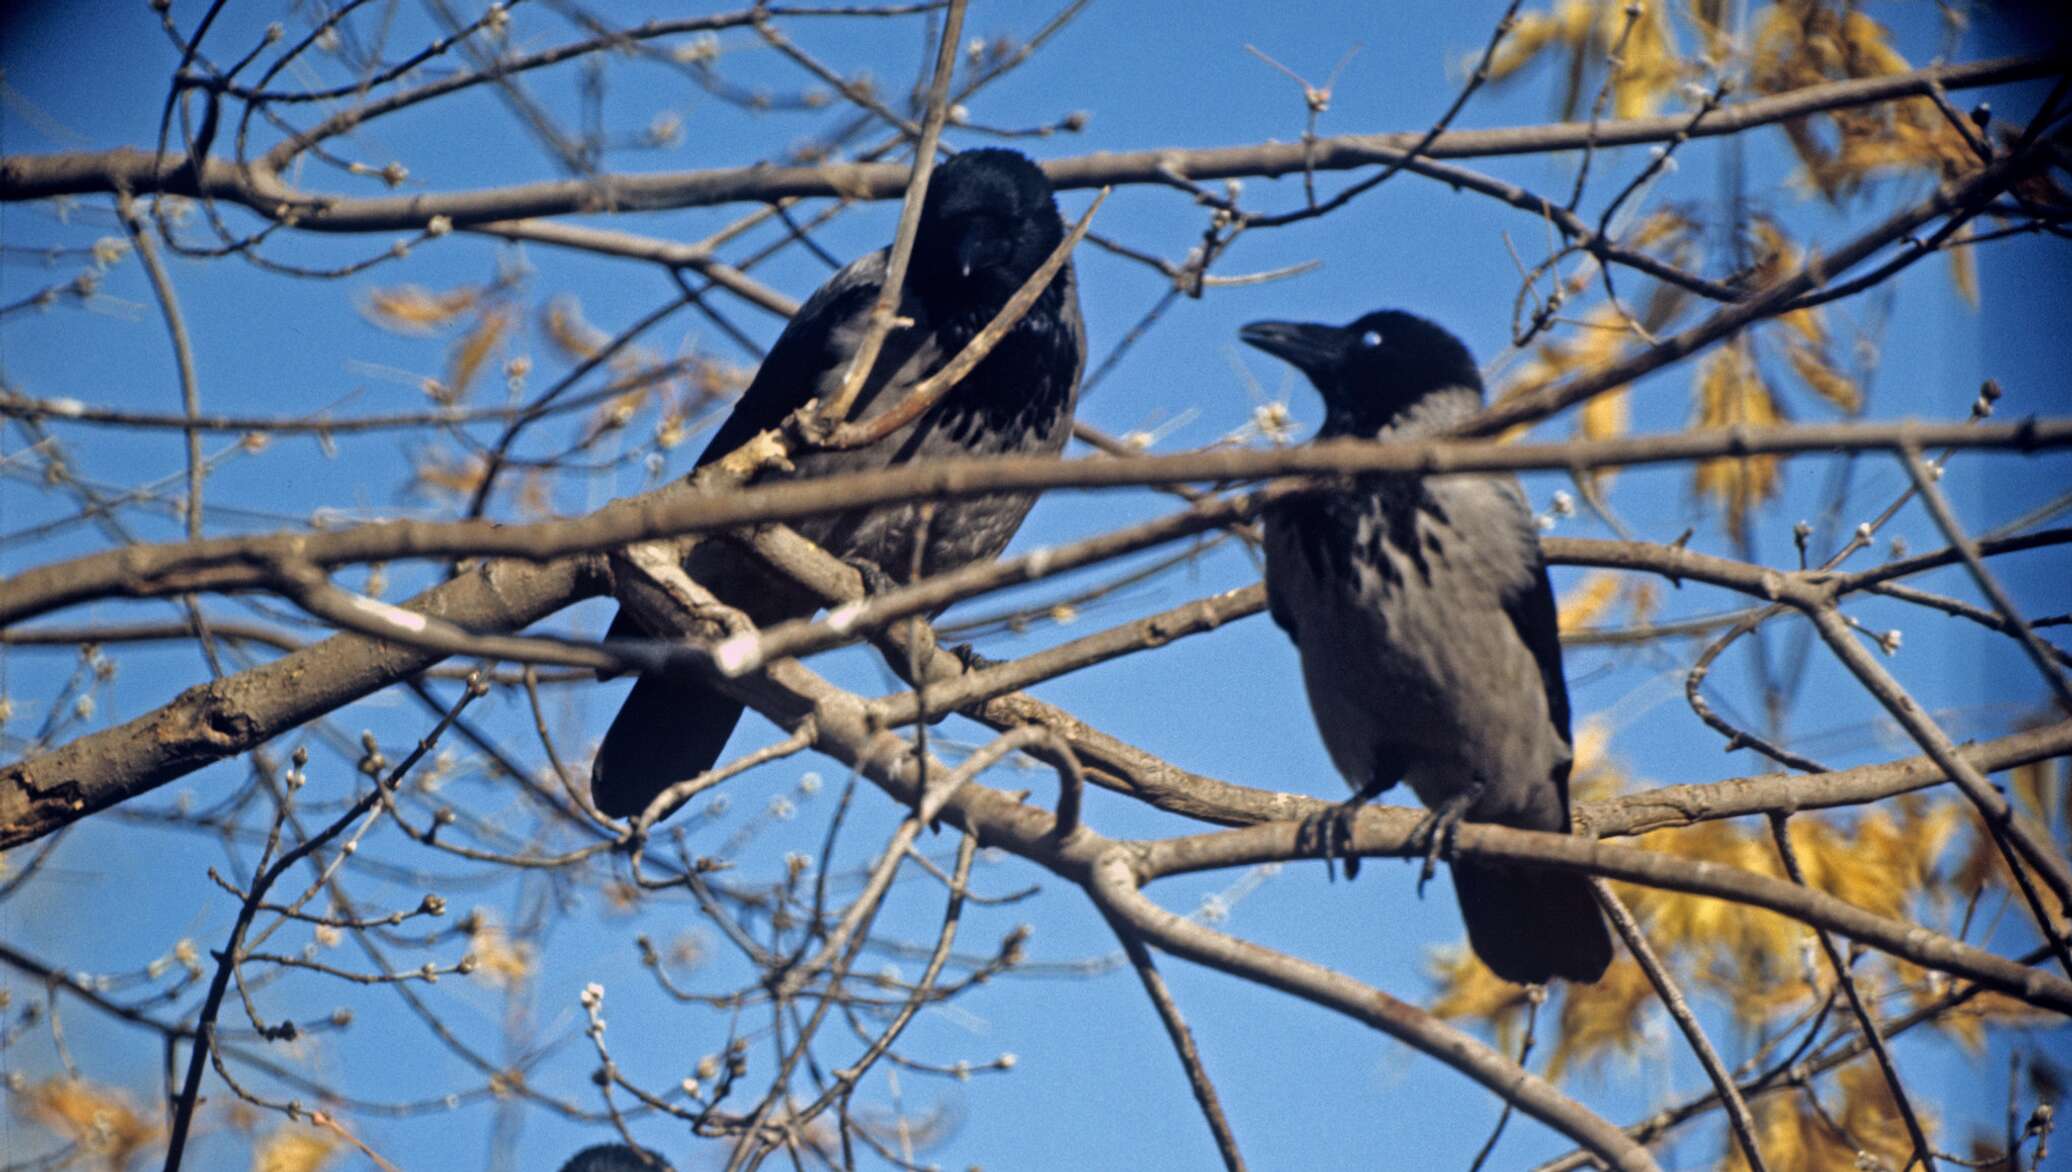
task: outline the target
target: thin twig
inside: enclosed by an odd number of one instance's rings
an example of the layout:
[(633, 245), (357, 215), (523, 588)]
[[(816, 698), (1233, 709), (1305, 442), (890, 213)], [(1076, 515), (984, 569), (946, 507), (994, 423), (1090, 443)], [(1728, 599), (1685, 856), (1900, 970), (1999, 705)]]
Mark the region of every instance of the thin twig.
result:
[(1767, 1166), (1760, 1151), (1755, 1123), (1729, 1071), (1704, 1032), (1669, 971), (1656, 954), (1630, 912), (1603, 880), (1594, 878), (1590, 882), (1593, 893), (1633, 957), (1648, 978), (1662, 1004), (1678, 1026), (1723, 1101), (1740, 1150), (1752, 1172), (1766, 1172)]

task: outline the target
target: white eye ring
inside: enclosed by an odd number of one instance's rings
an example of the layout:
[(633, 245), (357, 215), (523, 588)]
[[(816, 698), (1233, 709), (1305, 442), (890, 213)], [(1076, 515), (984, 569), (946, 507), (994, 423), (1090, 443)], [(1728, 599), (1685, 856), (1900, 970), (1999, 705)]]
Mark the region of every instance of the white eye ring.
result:
[(1359, 342), (1362, 348), (1371, 349), (1379, 347), (1383, 341), (1382, 336), (1378, 331), (1369, 330), (1360, 337)]

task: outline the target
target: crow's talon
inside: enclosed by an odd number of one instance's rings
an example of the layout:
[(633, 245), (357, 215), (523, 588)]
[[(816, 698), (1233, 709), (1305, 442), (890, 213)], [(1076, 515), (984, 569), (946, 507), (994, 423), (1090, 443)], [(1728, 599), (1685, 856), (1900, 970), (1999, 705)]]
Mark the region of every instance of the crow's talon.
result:
[(1423, 860), (1416, 890), (1418, 897), (1422, 898), (1425, 886), (1434, 876), (1438, 859), (1443, 853), (1450, 864), (1454, 856), (1457, 828), (1470, 804), (1480, 791), (1479, 785), (1476, 790), (1450, 799), (1432, 811), (1413, 829), (1409, 842), (1422, 851)]
[(966, 672), (979, 671), (1005, 661), (992, 659), (979, 653), (971, 642), (956, 645), (950, 649), (960, 662)]
[(1341, 853), (1350, 848), (1353, 821), (1362, 802), (1359, 797), (1350, 801), (1334, 805), (1307, 817), (1300, 823), (1296, 843), (1297, 853), (1322, 857), (1326, 863), (1328, 877), (1335, 882), (1337, 861), (1342, 857), (1348, 881), (1356, 879), (1361, 859), (1354, 855)]
[(860, 557), (843, 557), (841, 560), (857, 572), (862, 580), (866, 595), (871, 596), (889, 593), (898, 587), (898, 583), (872, 560)]

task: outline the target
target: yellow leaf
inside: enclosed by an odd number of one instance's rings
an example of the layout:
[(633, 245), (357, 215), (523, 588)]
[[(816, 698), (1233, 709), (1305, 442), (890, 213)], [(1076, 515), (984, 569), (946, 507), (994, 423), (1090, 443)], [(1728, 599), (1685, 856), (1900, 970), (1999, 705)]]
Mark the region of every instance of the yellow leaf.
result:
[(1862, 407), (1861, 391), (1856, 382), (1834, 368), (1820, 350), (1791, 339), (1786, 346), (1786, 357), (1794, 372), (1819, 396), (1838, 408), (1850, 414), (1856, 414)]
[(1779, 320), (1811, 345), (1824, 345), (1828, 337), (1819, 307), (1810, 307), (1781, 314)]
[(273, 1132), (253, 1151), (252, 1172), (319, 1172), (330, 1162), (341, 1142), (332, 1134), (303, 1126), (289, 1124)]
[(1641, 1045), (1646, 1032), (1640, 1026), (1640, 1017), (1656, 994), (1638, 964), (1621, 955), (1595, 984), (1569, 984), (1560, 1011), (1558, 1040), (1548, 1063), (1549, 1078), (1556, 1077), (1570, 1066), (1591, 1061), (1612, 1051), (1631, 1055)]
[(541, 329), (546, 338), (568, 358), (578, 361), (586, 360), (601, 350), (609, 341), (608, 335), (588, 324), (582, 315), (580, 304), (571, 295), (554, 298), (541, 313)]
[(1728, 8), (1727, 0), (1689, 0), (1688, 7), (1692, 21), (1698, 28), (1704, 43), (1704, 54), (1713, 60), (1725, 60), (1732, 47), (1725, 25)]
[(2062, 1022), (2061, 1016), (2004, 994), (1987, 991), (1976, 994), (1964, 1003), (1940, 1014), (1935, 1020), (1937, 1027), (1954, 1039), (1975, 1057), (1985, 1051), (1987, 1026), (2019, 1029), (2056, 1026)]
[(501, 340), (510, 324), (511, 314), (505, 308), (488, 309), (480, 315), (473, 328), (456, 341), (450, 351), (446, 376), (443, 382), (443, 402), (452, 403), (464, 398), (467, 389)]
[(1646, 249), (1688, 234), (1693, 226), (1688, 217), (1674, 210), (1662, 210), (1650, 214), (1643, 219), (1626, 234), (1622, 242), (1629, 249)]
[(77, 1146), (80, 1151), (101, 1157), (109, 1169), (124, 1169), (140, 1152), (160, 1142), (159, 1128), (137, 1112), (126, 1094), (116, 1089), (79, 1079), (53, 1078), (32, 1086), (17, 1100), (25, 1114), (37, 1124)]
[[(1594, 307), (1572, 331), (1544, 342), (1535, 347), (1532, 358), (1512, 366), (1492, 397), (1499, 403), (1524, 395), (1572, 375), (1587, 374), (1613, 364), (1621, 358), (1634, 336), (1617, 309), (1608, 304)], [(1611, 434), (1623, 433), (1625, 384), (1620, 384), (1591, 399), (1591, 405), (1613, 397), (1619, 402), (1597, 406), (1597, 424), (1616, 420), (1621, 426)], [(1504, 434), (1506, 442), (1527, 430), (1521, 426)], [(1583, 414), (1587, 417), (1591, 406), (1586, 404)], [(1586, 417), (1582, 426), (1593, 426)]]
[(1580, 801), (1608, 798), (1629, 788), (1629, 775), (1623, 763), (1610, 752), (1611, 728), (1602, 717), (1593, 716), (1584, 719), (1575, 730), (1570, 785), (1572, 799)]
[(1436, 950), (1428, 964), (1428, 971), (1439, 989), (1430, 1007), (1431, 1013), (1445, 1020), (1472, 1019), (1496, 1025), (1513, 1020), (1516, 1013), (1525, 1006), (1528, 993), (1527, 987), (1497, 978), (1468, 948), (1458, 946)]
[(1628, 592), (1630, 608), (1630, 622), (1636, 625), (1644, 625), (1650, 622), (1661, 606), (1660, 588), (1653, 580), (1643, 580), (1633, 584)]
[[(1800, 984), (1798, 957), (1805, 934), (1801, 925), (1785, 917), (1723, 901), (1656, 889), (1615, 885), (1659, 951), (1687, 959), (1696, 966), (1731, 976), (1754, 996), (1762, 984), (1782, 981)], [(1782, 871), (1767, 833), (1759, 835), (1729, 822), (1717, 821), (1642, 835), (1641, 847), (1682, 859), (1711, 862), (1780, 878)]]
[[(1698, 418), (1694, 426), (1698, 430), (1716, 430), (1739, 426), (1764, 426), (1778, 424), (1783, 417), (1771, 392), (1741, 346), (1729, 346), (1713, 354), (1700, 366), (1697, 375)], [(1723, 457), (1700, 461), (1694, 473), (1694, 490), (1724, 507), (1729, 531), (1741, 536), (1755, 507), (1777, 494), (1780, 482), (1778, 457), (1777, 456)]]
[[(1809, 1093), (1820, 1094), (1824, 1109), (1808, 1101), (1805, 1093), (1765, 1095), (1750, 1105), (1757, 1122), (1757, 1143), (1771, 1172), (1823, 1172), (1867, 1166), (1859, 1157), (1869, 1156), (1881, 1167), (1902, 1168), (1911, 1154), (1911, 1141), (1881, 1072), (1873, 1061), (1866, 1057), (1840, 1070), (1831, 1088), (1815, 1086)], [(1724, 1168), (1741, 1172), (1748, 1167), (1730, 1138)], [(1933, 1125), (1920, 1096), (1913, 1096), (1913, 1106), (1933, 1140)]]
[(1851, 7), (1842, 13), (1840, 35), (1849, 59), (1851, 71), (1854, 76), (1892, 75), (1909, 72), (1911, 67), (1905, 58), (1891, 48), (1887, 27), (1860, 10)]
[(1629, 416), (1626, 387), (1622, 385), (1586, 401), (1580, 412), (1579, 429), (1583, 438), (1592, 440), (1616, 438), (1628, 431)]
[[(1785, 123), (1783, 129), (1804, 170), (1801, 179), (1830, 201), (1838, 201), (1880, 174), (1928, 173), (1944, 179), (1976, 169), (1980, 164), (1963, 137), (1927, 98), (1915, 98), (1868, 107), (1832, 110)], [(1910, 63), (1893, 48), (1887, 28), (1852, 4), (1840, 8), (1810, 0), (1787, 0), (1767, 6), (1757, 18), (1748, 79), (1753, 90), (1770, 95), (1826, 82), (1897, 75), (1910, 71)]]
[[(1543, 13), (1526, 13), (1518, 18), (1491, 58), (1487, 74), (1492, 81), (1506, 78), (1526, 66), (1546, 47), (1559, 41), (1561, 28), (1552, 17)], [(1467, 68), (1472, 70), (1480, 58), (1478, 54), (1468, 60)]]
[(463, 498), (471, 497), (480, 485), (486, 472), (485, 462), (478, 456), (457, 458), (441, 450), (432, 449), (419, 453), (413, 467), (413, 487), (434, 497), (442, 493)]
[(1596, 570), (1587, 575), (1578, 587), (1569, 591), (1561, 601), (1558, 610), (1558, 627), (1563, 632), (1570, 632), (1593, 625), (1611, 608), (1619, 593), (1621, 576), (1610, 570)]
[(2054, 758), (2021, 765), (2010, 771), (2010, 783), (2012, 791), (2025, 811), (2046, 826), (2055, 827), (2064, 813), (2063, 799), (2066, 786), (2062, 759)]
[[(1656, 112), (1662, 102), (1691, 71), (1678, 54), (1662, 11), (1662, 0), (1638, 0), (1638, 14), (1626, 35), (1620, 63), (1611, 76), (1614, 116), (1622, 119), (1642, 117)], [(1606, 19), (1602, 20), (1602, 47), (1608, 55), (1625, 27), (1627, 5), (1607, 5)]]
[(362, 312), (374, 324), (398, 333), (423, 334), (448, 325), (475, 306), (481, 294), (480, 288), (466, 286), (442, 293), (435, 293), (417, 285), (405, 285), (396, 288), (370, 290), (362, 304)]
[(488, 912), (478, 908), (472, 913), (473, 929), (470, 934), (469, 951), (476, 963), (476, 972), (492, 984), (503, 986), (519, 984), (531, 977), (534, 965), (534, 947), (527, 941), (513, 941)]
[[(1577, 430), (1582, 438), (1591, 440), (1615, 438), (1627, 432), (1629, 419), (1627, 387), (1622, 385), (1587, 399), (1579, 411)], [(1600, 493), (1605, 492), (1617, 473), (1617, 468), (1601, 467), (1583, 470), (1578, 473), (1585, 489)]]
[(1826, 818), (1802, 817), (1792, 820), (1793, 838), (1808, 884), (1853, 905), (1890, 918), (1904, 918), (1916, 897), (1922, 893), (1935, 862), (1957, 828), (1953, 808), (1942, 804), (1933, 816), (1896, 818), (1882, 806), (1864, 810), (1847, 833)]
[(1952, 236), (1951, 245), (1944, 250), (1950, 270), (1951, 279), (1958, 293), (1970, 308), (1977, 309), (1980, 301), (1975, 262), (1974, 249), (1964, 244), (1973, 234), (1972, 226), (1967, 224)]

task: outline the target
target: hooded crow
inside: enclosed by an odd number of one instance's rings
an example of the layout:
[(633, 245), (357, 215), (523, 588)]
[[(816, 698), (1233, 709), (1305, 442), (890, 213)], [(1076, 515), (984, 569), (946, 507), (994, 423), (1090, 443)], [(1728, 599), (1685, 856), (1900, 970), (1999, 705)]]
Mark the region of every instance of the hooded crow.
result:
[[(1008, 149), (980, 149), (958, 154), (937, 166), (925, 196), (897, 318), (850, 413), (864, 421), (890, 408), (962, 350), (1045, 261), (1066, 235), (1049, 182), (1033, 161)], [(797, 452), (788, 471), (764, 473), (762, 482), (874, 470), (916, 461), (1007, 455), (1056, 454), (1067, 441), (1086, 349), (1073, 269), (1067, 263), (998, 346), (929, 411), (878, 441), (855, 449)], [(622, 705), (594, 760), (591, 786), (598, 809), (617, 818), (637, 815), (668, 786), (714, 766), (742, 712), (742, 706), (694, 674), (643, 674)], [(832, 397), (859, 346), (886, 274), (887, 254), (881, 248), (845, 266), (817, 290), (793, 317), (699, 460), (701, 468), (782, 421), (810, 399)], [(1033, 493), (1004, 493), (938, 503), (931, 511), (913, 503), (866, 508), (807, 520), (795, 526), (806, 538), (855, 565), (873, 582), (906, 583), (916, 565), (924, 577), (997, 556), (1035, 502)], [(742, 568), (743, 559), (706, 542), (693, 549), (689, 574), (762, 626), (812, 613), (814, 600)], [(607, 637), (638, 638), (642, 633), (622, 609)]]
[[(1310, 705), (1331, 758), (1361, 802), (1404, 780), (1432, 813), (1424, 830), (1435, 850), (1458, 818), (1561, 833), (1570, 830), (1568, 781), (1572, 760), (1570, 717), (1552, 594), (1533, 519), (1513, 475), (1362, 475), (1347, 486), (1272, 506), (1263, 517), (1270, 614), (1298, 646)], [(1258, 321), (1242, 328), (1242, 340), (1297, 367), (1320, 391), (1327, 414), (1318, 438), (1414, 439), (1431, 435), (1474, 414), (1483, 403), (1482, 379), (1466, 347), (1445, 329), (1408, 313), (1382, 310), (1343, 326)], [(1594, 982), (1610, 963), (1610, 937), (1585, 876), (1458, 860), (1451, 869), (1471, 946), (1494, 973), (1513, 982), (1543, 983), (1552, 977)]]

